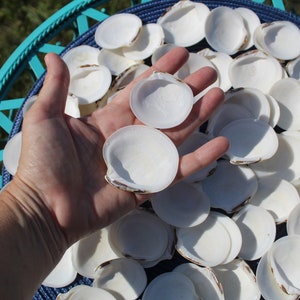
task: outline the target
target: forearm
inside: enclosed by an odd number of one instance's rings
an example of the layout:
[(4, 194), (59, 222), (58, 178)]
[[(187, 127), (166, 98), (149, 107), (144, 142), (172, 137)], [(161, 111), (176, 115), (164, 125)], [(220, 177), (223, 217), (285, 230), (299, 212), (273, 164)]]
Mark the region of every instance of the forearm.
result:
[(12, 299), (19, 300), (31, 299), (34, 293), (47, 275), (59, 260), (67, 246), (64, 241), (63, 235), (58, 227), (55, 223), (49, 211), (40, 203), (35, 195), (19, 187), (18, 183), (11, 182), (5, 190), (0, 193), (0, 266), (1, 270), (0, 275), (0, 291), (1, 299), (8, 300)]

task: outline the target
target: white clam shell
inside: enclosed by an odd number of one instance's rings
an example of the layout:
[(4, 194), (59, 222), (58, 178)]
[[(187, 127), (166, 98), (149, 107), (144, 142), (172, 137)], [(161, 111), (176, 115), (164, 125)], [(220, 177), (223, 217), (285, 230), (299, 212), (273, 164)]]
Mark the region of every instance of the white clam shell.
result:
[(300, 179), (300, 158), (298, 154), (300, 147), (300, 141), (299, 136), (295, 136), (295, 134), (287, 134), (288, 131), (283, 132), (285, 133), (278, 134), (278, 142), (279, 142), (277, 151), (270, 159), (259, 162), (255, 164), (251, 164), (251, 168), (259, 178), (267, 176), (286, 180), (290, 182)]
[(158, 18), (157, 23), (163, 27), (165, 34), (165, 39), (166, 43), (176, 44), (178, 46), (182, 46), (186, 47), (191, 46), (201, 41), (205, 36), (204, 30), (205, 22), (210, 10), (205, 4), (201, 3), (197, 3), (192, 1), (187, 0), (185, 1), (179, 1), (166, 11), (162, 16)]
[(300, 80), (300, 56), (298, 56), (298, 57), (290, 61), (286, 64), (286, 70), (289, 76), (289, 77), (294, 78), (298, 80)]
[(278, 126), (285, 130), (300, 130), (300, 105), (298, 100), (300, 96), (300, 81), (293, 78), (285, 78), (278, 81), (271, 87), (269, 94), (276, 99), (279, 104), (280, 110), (280, 116), (278, 122)]
[(221, 209), (229, 213), (239, 210), (255, 193), (258, 186), (257, 179), (254, 172), (249, 167), (245, 166), (232, 165), (228, 160), (219, 160), (215, 172), (210, 176), (202, 181), (203, 190), (208, 196), (211, 203), (211, 207)]
[(242, 244), (241, 249), (238, 256), (246, 260), (255, 260), (260, 258), (269, 250), (273, 243), (275, 239), (276, 231), (276, 225), (274, 219), (270, 213), (263, 208), (247, 204), (240, 211), (233, 215), (233, 219), (237, 225), (240, 229), (242, 236)]
[(201, 266), (211, 267), (223, 263), (231, 252), (231, 236), (227, 229), (222, 221), (219, 221), (219, 216), (211, 212), (205, 220), (205, 221), (198, 225), (193, 227), (183, 228), (177, 228), (176, 230), (177, 242), (175, 246), (178, 253), (190, 261)]
[(107, 49), (115, 49), (123, 47), (132, 45), (135, 40), (140, 32), (142, 25), (142, 21), (137, 15), (128, 13), (119, 13), (109, 17), (99, 24), (95, 32), (95, 40), (98, 45), (102, 48)]
[(223, 225), (227, 230), (230, 236), (231, 240), (231, 248), (229, 253), (225, 260), (222, 263), (222, 265), (227, 264), (234, 260), (238, 255), (241, 249), (242, 245), (242, 235), (240, 229), (234, 220), (228, 216), (222, 213), (215, 211), (214, 210), (213, 214), (218, 217), (218, 221), (222, 223)]
[(179, 157), (177, 149), (171, 140), (164, 134), (158, 130), (147, 126), (139, 125), (134, 125), (121, 128), (111, 135), (106, 141), (103, 148), (104, 159), (108, 168), (106, 178), (110, 183), (122, 189), (144, 193), (149, 193), (161, 191), (172, 183), (177, 173), (179, 160)]
[(57, 296), (56, 300), (92, 300), (96, 299), (107, 300), (115, 300), (117, 299), (114, 295), (107, 291), (106, 290), (85, 285), (77, 285), (69, 290), (67, 293), (61, 293)]
[(155, 266), (159, 263), (164, 260), (168, 260), (172, 259), (173, 256), (175, 251), (174, 245), (175, 243), (175, 228), (172, 226), (164, 222), (160, 223), (164, 226), (167, 232), (168, 236), (167, 246), (164, 252), (161, 256), (154, 260), (146, 260), (140, 261), (141, 265), (145, 268), (151, 268)]
[(101, 288), (108, 291), (113, 294), (117, 295), (121, 295), (125, 299), (137, 299), (141, 295), (145, 288), (147, 284), (147, 278), (146, 273), (143, 267), (135, 260), (127, 258), (117, 258), (101, 265), (97, 270), (97, 274), (93, 282), (93, 287)]
[(88, 66), (98, 65), (98, 61), (99, 49), (88, 45), (80, 45), (68, 50), (62, 57), (68, 68), (71, 75), (72, 73), (78, 69), (84, 66)]
[(156, 49), (164, 43), (164, 32), (162, 28), (159, 24), (149, 23), (142, 26), (141, 30), (136, 40), (131, 46), (127, 47), (123, 47), (122, 51), (123, 51), (124, 56), (130, 59), (137, 60), (143, 60), (149, 57), (153, 54)]
[(193, 106), (193, 92), (189, 86), (168, 73), (155, 72), (149, 77), (138, 82), (132, 90), (130, 98), (130, 106), (133, 113), (140, 121), (149, 126), (162, 129), (174, 127), (182, 123), (187, 117), (191, 111)]
[(243, 49), (248, 37), (248, 32), (245, 26), (243, 19), (240, 14), (233, 9), (225, 6), (220, 6), (213, 9), (208, 16), (205, 25), (205, 36), (208, 43), (215, 51), (223, 52), (230, 55), (234, 54)]
[(182, 263), (173, 269), (173, 272), (178, 272), (183, 274), (187, 276), (193, 283), (195, 287), (197, 295), (201, 299), (205, 299), (224, 300), (224, 294), (222, 286), (212, 268), (206, 267), (202, 267), (192, 263)]
[(179, 46), (169, 43), (165, 43), (156, 49), (153, 53), (151, 57), (151, 64), (154, 65), (160, 58), (171, 50)]
[(261, 299), (261, 295), (256, 279), (255, 275), (248, 264), (244, 260), (240, 259), (236, 259), (231, 262), (225, 265), (213, 267), (213, 270), (220, 281), (222, 285), (224, 291), (225, 299), (236, 300), (244, 300), (246, 299), (257, 300)]
[(278, 139), (275, 130), (264, 121), (251, 119), (241, 119), (233, 121), (228, 124), (221, 130), (219, 134), (228, 138), (230, 145), (229, 149), (226, 154), (232, 164), (249, 164), (254, 163), (271, 158), (276, 153), (278, 146)]
[[(200, 147), (202, 146), (209, 141), (209, 137), (204, 133), (200, 132), (197, 131), (192, 133), (178, 148), (179, 155), (182, 156), (192, 152), (196, 150)], [(191, 183), (198, 182), (202, 180), (211, 175), (214, 171), (217, 165), (216, 161), (212, 162), (212, 163), (198, 171), (187, 177), (183, 179), (185, 181)]]
[(73, 265), (77, 272), (81, 275), (90, 278), (94, 278), (96, 274), (95, 272), (98, 266), (106, 262), (119, 257), (113, 250), (110, 244), (108, 237), (108, 228), (106, 227), (91, 234), (75, 243), (72, 247), (72, 259)]
[(229, 103), (238, 104), (246, 108), (250, 112), (253, 119), (257, 119), (262, 120), (269, 123), (271, 116), (271, 107), (267, 95), (258, 89), (254, 88), (239, 88), (228, 91), (225, 95), (225, 103), (227, 104)]
[(268, 254), (270, 266), (274, 275), (274, 278), (278, 285), (282, 287), (286, 293), (296, 296), (296, 295), (300, 296), (300, 260), (299, 256), (300, 250), (300, 235), (289, 235), (279, 238), (273, 245)]
[(295, 58), (300, 55), (300, 31), (298, 27), (293, 23), (289, 21), (274, 21), (270, 23), (265, 23), (261, 24), (255, 33), (255, 44), (258, 49), (261, 49), (276, 58), (282, 60), (290, 60)]
[(208, 122), (207, 129), (206, 129), (209, 137), (214, 137), (218, 136), (221, 130), (228, 124), (233, 121), (240, 119), (245, 119), (253, 117), (252, 113), (244, 106), (236, 103), (232, 103), (228, 101), (221, 105), (209, 119)]
[(43, 281), (43, 285), (54, 288), (59, 288), (64, 287), (72, 283), (75, 279), (77, 275), (77, 272), (74, 267), (72, 263), (72, 257), (71, 259), (72, 251), (72, 247), (68, 248), (60, 260), (54, 268), (47, 276)]
[(110, 71), (112, 75), (117, 76), (119, 75), (130, 67), (137, 64), (142, 62), (136, 60), (130, 59), (124, 56), (123, 53), (122, 49), (117, 48), (119, 49), (101, 49), (98, 58), (98, 63), (107, 67)]
[(99, 100), (103, 97), (108, 90), (110, 86), (112, 80), (112, 76), (110, 71), (107, 67), (102, 65), (97, 66), (88, 66), (90, 65), (79, 68), (71, 74), (70, 78), (69, 93), (73, 94), (78, 97), (79, 104), (90, 104)]
[(155, 215), (145, 210), (135, 210), (113, 223), (109, 228), (109, 239), (111, 246), (117, 254), (122, 257), (129, 257), (141, 261), (153, 261), (161, 258), (165, 251), (168, 245), (168, 232), (162, 220)]
[[(195, 72), (204, 67), (209, 67), (213, 69), (217, 72), (218, 72), (215, 66), (209, 59), (202, 55), (197, 53), (190, 52), (189, 57), (187, 61), (175, 74), (175, 76), (182, 80), (183, 80), (188, 76)], [(220, 82), (219, 75), (214, 83), (213, 83), (194, 97), (194, 102), (196, 102), (212, 88), (214, 87), (218, 87), (220, 86)]]
[(265, 94), (265, 95), (268, 100), (270, 107), (270, 117), (268, 123), (274, 128), (278, 123), (280, 116), (280, 108), (279, 104), (276, 99), (269, 94)]
[(3, 163), (6, 169), (10, 174), (14, 176), (16, 174), (19, 163), (20, 155), (21, 155), (22, 141), (22, 131), (20, 131), (11, 138), (6, 144), (3, 150)]
[(231, 81), (233, 88), (237, 88), (244, 87), (254, 88), (258, 89), (267, 94), (275, 82), (283, 78), (284, 73), (281, 65), (278, 60), (271, 56), (259, 50), (255, 50), (251, 51), (248, 51), (240, 55), (233, 60), (229, 67), (229, 77)]
[(287, 221), (290, 214), (297, 205), (300, 204), (300, 198), (298, 193), (296, 189), (292, 184), (285, 180), (270, 177), (272, 178), (265, 177), (258, 180), (258, 188), (255, 194), (249, 202), (250, 204), (265, 208), (269, 212), (270, 212), (274, 219), (277, 224)]
[(231, 56), (226, 53), (213, 51), (208, 48), (204, 48), (206, 49), (201, 50), (197, 53), (204, 56), (210, 60), (218, 72), (219, 86), (224, 92), (228, 91), (230, 89), (232, 85), (228, 74), (229, 66), (233, 60)]
[(248, 32), (248, 39), (247, 43), (244, 47), (243, 49), (246, 50), (250, 48), (254, 45), (254, 38), (253, 40), (254, 33), (257, 27), (260, 26), (261, 22), (258, 16), (254, 10), (244, 7), (239, 7), (234, 10), (237, 12), (241, 15), (245, 23), (245, 26)]
[(259, 260), (256, 272), (256, 277), (259, 288), (262, 295), (266, 300), (296, 300), (300, 298), (296, 295), (288, 295), (278, 284), (275, 280), (273, 272), (268, 259), (268, 253), (267, 253)]
[(209, 199), (206, 194), (200, 192), (200, 190), (195, 188), (190, 184), (186, 183), (182, 181), (158, 193), (151, 197), (151, 202), (154, 212), (163, 220), (167, 223), (176, 227), (190, 227), (195, 226), (203, 222), (207, 217), (209, 213), (210, 209), (210, 203)]
[(120, 90), (127, 86), (128, 84), (144, 72), (150, 68), (149, 66), (143, 63), (138, 63), (136, 64), (131, 66), (118, 75), (113, 81), (110, 90), (112, 93)]
[(167, 272), (159, 275), (151, 281), (145, 290), (141, 300), (161, 299), (168, 300), (175, 300), (186, 299), (195, 300), (199, 299), (196, 293), (195, 288), (191, 280), (185, 275), (181, 273), (177, 272)]
[(300, 235), (300, 204), (297, 204), (293, 209), (289, 215), (287, 219), (287, 222), (286, 227), (288, 235), (292, 235), (297, 234), (295, 235)]

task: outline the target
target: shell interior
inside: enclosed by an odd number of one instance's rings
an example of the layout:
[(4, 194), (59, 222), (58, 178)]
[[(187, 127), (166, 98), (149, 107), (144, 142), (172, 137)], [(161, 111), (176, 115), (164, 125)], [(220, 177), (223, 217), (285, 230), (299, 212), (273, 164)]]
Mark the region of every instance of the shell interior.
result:
[(108, 237), (108, 228), (106, 227), (93, 233), (75, 243), (72, 247), (72, 260), (74, 267), (79, 274), (86, 277), (93, 279), (96, 275), (95, 271), (99, 265), (105, 262), (119, 257), (113, 250), (110, 244)]
[(241, 119), (233, 121), (228, 124), (220, 131), (220, 135), (227, 137), (230, 142), (230, 147), (225, 156), (227, 156), (233, 164), (249, 164), (254, 163), (271, 158), (276, 153), (278, 146), (278, 139), (275, 130), (264, 121), (251, 119)]
[(133, 44), (137, 37), (141, 29), (142, 25), (142, 21), (137, 15), (128, 13), (120, 13), (111, 16), (99, 24), (95, 32), (95, 40), (98, 45), (102, 48), (107, 49), (117, 49), (125, 46), (129, 46)]
[(182, 263), (174, 268), (172, 272), (178, 272), (183, 274), (187, 276), (193, 283), (195, 287), (197, 295), (198, 295), (199, 299), (209, 299), (224, 300), (224, 294), (222, 286), (216, 275), (212, 269), (207, 267), (202, 267), (192, 263)]
[(224, 291), (225, 299), (235, 299), (239, 300), (248, 299), (258, 300), (261, 299), (261, 293), (257, 284), (255, 275), (251, 269), (247, 262), (241, 259), (236, 259), (231, 262), (227, 264), (214, 267), (213, 270), (220, 281), (223, 287)]
[(147, 278), (146, 273), (143, 267), (135, 260), (127, 258), (118, 258), (107, 262), (103, 264), (97, 269), (97, 273), (95, 278), (93, 282), (93, 287), (104, 289), (117, 296), (121, 294), (124, 299), (137, 299), (141, 295), (145, 288), (147, 284)]
[(131, 93), (130, 100), (130, 105), (131, 109), (137, 118), (146, 125), (157, 128), (172, 128), (182, 123), (190, 113), (193, 106), (193, 94), (191, 89), (188, 85), (169, 74), (165, 73), (155, 72), (149, 77), (140, 81), (140, 82), (136, 84)]
[(249, 203), (263, 208), (267, 210), (273, 217), (276, 223), (279, 224), (287, 221), (288, 217), (296, 206), (300, 203), (300, 199), (299, 194), (294, 185), (287, 181), (282, 179), (265, 177), (258, 180), (258, 190), (250, 200)]
[(158, 18), (157, 23), (161, 25), (164, 30), (165, 34), (165, 39), (166, 43), (175, 44), (178, 46), (182, 46), (187, 47), (195, 44), (201, 41), (205, 37), (204, 28), (206, 20), (210, 10), (205, 4), (186, 0), (187, 1), (179, 1), (165, 13), (165, 14)]
[(122, 189), (144, 193), (157, 192), (164, 189), (172, 183), (177, 173), (179, 157), (177, 149), (171, 140), (163, 133), (151, 127), (140, 125), (134, 125), (121, 128), (110, 136), (106, 141), (103, 148), (103, 155), (108, 168), (106, 177), (109, 182), (117, 187)]
[(273, 243), (275, 239), (276, 231), (276, 227), (274, 219), (270, 213), (263, 208), (247, 204), (240, 211), (233, 215), (233, 219), (237, 225), (240, 229), (242, 237), (242, 244), (241, 249), (238, 256), (246, 260), (255, 260), (260, 258), (269, 250)]
[(71, 253), (72, 245), (71, 247), (67, 249), (63, 256), (55, 267), (47, 276), (43, 281), (43, 285), (54, 288), (59, 288), (64, 287), (72, 283), (75, 279), (77, 275), (77, 272), (74, 267), (72, 263), (72, 251)]

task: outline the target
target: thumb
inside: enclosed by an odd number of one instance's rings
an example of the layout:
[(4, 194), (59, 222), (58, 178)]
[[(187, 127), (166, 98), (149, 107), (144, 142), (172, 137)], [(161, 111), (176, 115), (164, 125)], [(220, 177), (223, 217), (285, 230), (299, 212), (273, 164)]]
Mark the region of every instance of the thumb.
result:
[[(50, 53), (45, 56), (45, 60), (47, 71), (43, 86), (38, 96), (38, 98), (35, 104), (32, 108), (32, 112), (39, 116), (44, 115), (43, 117), (52, 117), (63, 114), (65, 109), (66, 102), (69, 86), (69, 71), (66, 65), (62, 59), (57, 55), (53, 53)], [(39, 113), (37, 114), (36, 109)]]

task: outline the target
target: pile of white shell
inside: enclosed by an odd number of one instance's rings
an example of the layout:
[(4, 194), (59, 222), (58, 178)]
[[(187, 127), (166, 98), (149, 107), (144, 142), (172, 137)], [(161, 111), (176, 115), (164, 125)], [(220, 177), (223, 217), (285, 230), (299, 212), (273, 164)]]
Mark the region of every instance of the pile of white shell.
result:
[[(142, 193), (158, 192), (150, 198), (151, 210), (138, 209), (110, 225), (77, 242), (71, 247), (53, 272), (45, 279), (44, 284), (53, 287), (68, 286), (78, 274), (92, 279), (93, 286), (76, 286), (67, 293), (59, 295), (57, 299), (138, 299), (228, 299), (233, 300), (258, 299), (262, 296), (267, 300), (299, 299), (300, 295), (300, 237), (300, 183), (300, 103), (300, 30), (290, 21), (275, 21), (269, 24), (261, 22), (255, 12), (243, 7), (233, 9), (223, 6), (210, 10), (205, 4), (184, 0), (171, 7), (153, 24), (144, 24), (137, 16), (130, 14), (117, 14), (102, 22), (95, 32), (95, 40), (99, 47), (79, 46), (69, 51), (63, 57), (71, 73), (70, 93), (76, 101), (72, 104), (74, 116), (85, 115), (111, 101), (117, 93), (164, 54), (176, 46), (195, 47), (205, 40), (208, 46), (190, 54), (189, 60), (174, 76), (158, 73), (141, 82), (132, 93), (131, 108), (144, 125), (124, 128), (112, 135), (104, 146), (104, 157), (108, 166), (107, 180), (119, 188)], [(190, 90), (181, 80), (204, 65), (215, 69), (219, 76), (213, 85), (222, 88), (226, 96), (225, 102), (207, 122), (204, 132), (196, 132), (178, 149), (159, 129), (173, 127), (184, 121), (194, 102), (200, 100), (203, 93), (193, 97)], [(226, 136), (232, 145), (224, 157), (181, 182), (170, 187), (177, 170), (179, 156), (191, 152), (218, 135)], [(171, 271), (158, 276), (148, 284), (145, 270), (173, 257), (175, 252), (187, 261)], [(12, 175), (16, 172), (21, 144), (21, 135), (16, 135), (8, 144), (4, 152), (4, 164)], [(287, 228), (288, 236), (275, 239), (279, 225)], [(249, 267), (259, 262), (257, 272)], [(120, 168), (120, 161), (127, 163)]]

